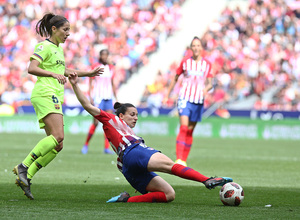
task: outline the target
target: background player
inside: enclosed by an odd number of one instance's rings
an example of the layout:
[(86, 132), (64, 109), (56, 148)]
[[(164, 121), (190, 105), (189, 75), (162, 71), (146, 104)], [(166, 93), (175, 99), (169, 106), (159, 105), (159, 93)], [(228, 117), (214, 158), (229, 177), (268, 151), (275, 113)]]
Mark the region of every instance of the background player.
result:
[(102, 71), (99, 67), (89, 72), (70, 69), (65, 67), (64, 51), (60, 44), (65, 42), (70, 34), (70, 23), (65, 17), (49, 13), (44, 15), (42, 19), (37, 22), (36, 31), (40, 36), (49, 38), (37, 44), (33, 54), (30, 58), (30, 63), (28, 69), (28, 73), (32, 74), (38, 77), (31, 95), (31, 101), (38, 118), (40, 128), (45, 129), (47, 136), (38, 142), (37, 144), (23, 161), (12, 170), (17, 175), (16, 184), (21, 187), (27, 197), (31, 199), (34, 199), (30, 189), (30, 182), (34, 175), (43, 167), (50, 163), (63, 148), (64, 130), (64, 126), (62, 108), (62, 104), (64, 100), (64, 85), (67, 81), (66, 76), (72, 75), (85, 76), (94, 76), (99, 75)]
[[(100, 50), (99, 63), (94, 64), (93, 67), (99, 67), (104, 69), (104, 73), (100, 77), (90, 78), (89, 85), (89, 93), (90, 99), (92, 104), (109, 113), (113, 113), (113, 97), (117, 98), (116, 97), (116, 89), (114, 85), (113, 79), (114, 75), (113, 69), (113, 65), (108, 63), (109, 51), (106, 49)], [(93, 119), (93, 123), (90, 127), (85, 143), (81, 151), (84, 155), (88, 152), (89, 142), (93, 135), (98, 125), (98, 120)], [(114, 154), (110, 149), (110, 145), (104, 133), (104, 153), (107, 154)]]
[(79, 88), (77, 75), (70, 75), (69, 80), (78, 99), (82, 105), (89, 113), (103, 124), (103, 129), (113, 149), (118, 156), (117, 166), (130, 184), (138, 191), (143, 194), (131, 197), (125, 192), (111, 199), (106, 202), (172, 202), (175, 198), (175, 192), (172, 186), (154, 172), (157, 171), (175, 175), (179, 177), (203, 183), (209, 190), (217, 186), (221, 186), (228, 182), (232, 182), (232, 179), (227, 177), (219, 178), (209, 178), (203, 175), (189, 167), (174, 163), (169, 157), (154, 149), (146, 146), (143, 139), (135, 135), (132, 129), (136, 125), (138, 118), (138, 113), (136, 108), (131, 104), (127, 103), (125, 104), (115, 103), (116, 115), (108, 113), (92, 105)]
[(207, 92), (212, 89), (212, 83), (211, 64), (209, 61), (202, 57), (203, 48), (200, 39), (195, 36), (190, 45), (190, 48), (192, 52), (192, 56), (183, 58), (178, 68), (175, 76), (168, 89), (167, 95), (163, 102), (166, 103), (180, 75), (183, 75), (183, 82), (179, 94), (177, 104), (178, 111), (180, 118), (180, 129), (176, 141), (176, 156), (177, 158), (175, 162), (186, 166), (186, 162), (193, 142), (193, 131), (198, 121), (201, 121), (203, 109), (204, 99)]

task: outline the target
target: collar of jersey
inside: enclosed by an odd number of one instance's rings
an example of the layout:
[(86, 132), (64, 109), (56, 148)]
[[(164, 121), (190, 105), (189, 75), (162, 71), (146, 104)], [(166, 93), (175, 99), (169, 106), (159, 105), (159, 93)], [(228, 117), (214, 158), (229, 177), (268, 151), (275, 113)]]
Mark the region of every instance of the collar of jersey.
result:
[(45, 40), (47, 41), (58, 47), (57, 45), (48, 39)]

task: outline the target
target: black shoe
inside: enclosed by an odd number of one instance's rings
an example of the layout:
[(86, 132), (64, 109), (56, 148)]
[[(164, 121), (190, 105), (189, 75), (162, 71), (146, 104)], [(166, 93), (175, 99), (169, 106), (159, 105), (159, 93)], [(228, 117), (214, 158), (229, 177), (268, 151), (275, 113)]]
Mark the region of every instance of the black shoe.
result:
[(17, 175), (19, 180), (22, 184), (23, 185), (27, 187), (29, 186), (27, 179), (27, 172), (28, 168), (27, 167), (25, 168), (22, 164), (18, 164), (20, 165), (15, 166), (13, 170), (13, 173)]
[(216, 177), (214, 178), (212, 177), (210, 178), (204, 182), (203, 182), (206, 187), (206, 188), (211, 189), (215, 188), (217, 186), (222, 186), (229, 182), (232, 182), (233, 181), (232, 178), (228, 177), (219, 177), (221, 178)]
[(30, 187), (31, 183), (29, 182), (32, 180), (28, 179), (27, 183), (28, 181), (28, 186), (24, 186), (21, 181), (17, 178), (16, 181), (16, 185), (19, 186), (23, 191), (25, 196), (26, 195), (29, 199), (33, 200), (34, 198), (31, 192)]

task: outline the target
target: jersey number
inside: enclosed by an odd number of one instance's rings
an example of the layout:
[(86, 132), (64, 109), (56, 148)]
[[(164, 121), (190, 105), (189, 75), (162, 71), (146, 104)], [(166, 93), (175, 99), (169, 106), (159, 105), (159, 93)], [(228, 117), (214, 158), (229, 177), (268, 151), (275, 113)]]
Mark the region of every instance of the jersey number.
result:
[(52, 97), (53, 103), (58, 103), (59, 102), (57, 97), (53, 95)]

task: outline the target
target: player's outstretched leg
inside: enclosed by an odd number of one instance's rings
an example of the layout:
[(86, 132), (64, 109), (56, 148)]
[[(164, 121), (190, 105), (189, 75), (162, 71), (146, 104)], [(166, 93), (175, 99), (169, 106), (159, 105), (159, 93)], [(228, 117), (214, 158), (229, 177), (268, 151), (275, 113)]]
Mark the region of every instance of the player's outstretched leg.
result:
[(29, 182), (32, 180), (28, 179), (27, 183), (28, 181), (28, 186), (24, 186), (18, 177), (16, 180), (16, 185), (19, 186), (23, 191), (25, 196), (26, 195), (29, 199), (33, 200), (34, 198), (31, 192), (30, 187), (31, 183)]
[(232, 178), (228, 177), (216, 177), (214, 178), (212, 177), (210, 178), (204, 182), (203, 182), (206, 187), (206, 188), (211, 189), (215, 188), (217, 186), (222, 186), (229, 182), (232, 182), (233, 180)]
[(120, 195), (113, 197), (107, 201), (107, 203), (122, 202), (127, 202), (127, 201), (130, 197), (130, 195), (126, 192), (122, 192)]
[(22, 164), (22, 163), (14, 167), (13, 172), (13, 173), (17, 175), (19, 180), (21, 184), (27, 187), (28, 185), (27, 176), (27, 172), (28, 168), (26, 167)]

